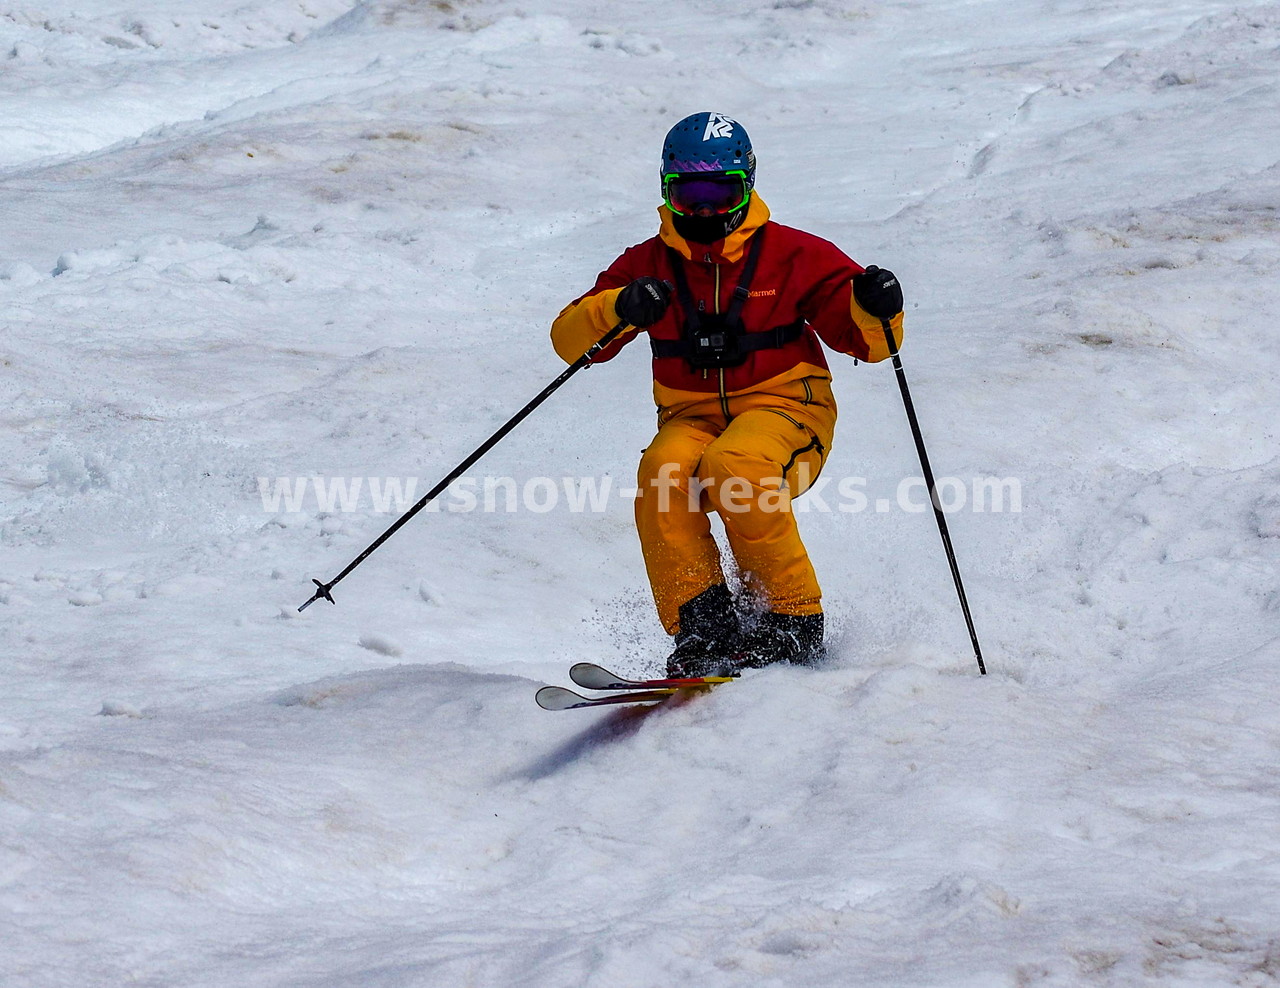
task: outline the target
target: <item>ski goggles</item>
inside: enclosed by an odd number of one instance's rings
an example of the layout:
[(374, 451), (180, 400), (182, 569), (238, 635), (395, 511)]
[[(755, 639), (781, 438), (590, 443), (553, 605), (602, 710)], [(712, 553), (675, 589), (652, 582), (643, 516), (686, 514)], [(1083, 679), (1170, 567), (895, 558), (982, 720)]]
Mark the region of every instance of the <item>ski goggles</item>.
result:
[(678, 215), (694, 215), (706, 210), (709, 215), (721, 215), (736, 211), (746, 203), (750, 192), (745, 171), (737, 170), (708, 174), (670, 174), (663, 178), (663, 196), (668, 207)]

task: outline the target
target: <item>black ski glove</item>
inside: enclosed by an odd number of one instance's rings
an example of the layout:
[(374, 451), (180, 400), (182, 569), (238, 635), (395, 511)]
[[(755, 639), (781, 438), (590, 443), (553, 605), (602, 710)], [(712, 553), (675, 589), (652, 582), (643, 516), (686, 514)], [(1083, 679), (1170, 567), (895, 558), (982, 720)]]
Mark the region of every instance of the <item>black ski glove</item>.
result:
[(881, 319), (891, 319), (903, 310), (903, 295), (900, 283), (890, 271), (871, 265), (862, 273), (854, 276), (852, 280), (852, 290), (856, 303), (869, 315)]
[(622, 289), (615, 302), (615, 309), (619, 319), (637, 328), (646, 328), (658, 322), (664, 315), (668, 307), (673, 286), (669, 283), (646, 275), (633, 281)]

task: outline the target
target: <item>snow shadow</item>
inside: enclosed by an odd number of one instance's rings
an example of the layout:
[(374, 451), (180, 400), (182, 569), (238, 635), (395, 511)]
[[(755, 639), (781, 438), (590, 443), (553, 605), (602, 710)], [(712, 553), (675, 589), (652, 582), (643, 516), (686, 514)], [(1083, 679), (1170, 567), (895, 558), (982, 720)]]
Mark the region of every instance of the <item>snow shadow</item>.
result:
[(540, 756), (524, 769), (510, 773), (504, 781), (540, 781), (577, 762), (594, 749), (633, 737), (659, 705), (638, 705), (616, 710), (564, 742), (553, 750)]

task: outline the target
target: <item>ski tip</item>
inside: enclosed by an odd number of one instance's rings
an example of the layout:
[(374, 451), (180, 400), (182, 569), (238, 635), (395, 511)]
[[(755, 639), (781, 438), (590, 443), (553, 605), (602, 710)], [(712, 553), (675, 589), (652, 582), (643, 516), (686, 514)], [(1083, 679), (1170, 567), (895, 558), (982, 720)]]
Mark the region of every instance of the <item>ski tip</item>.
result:
[(535, 702), (542, 708), (548, 710), (564, 710), (573, 708), (590, 702), (587, 698), (565, 688), (556, 686), (544, 686), (535, 693)]
[(639, 682), (618, 675), (598, 664), (589, 662), (581, 662), (573, 664), (569, 671), (570, 680), (576, 685), (582, 688), (595, 690), (624, 689), (638, 686)]
[(630, 704), (643, 704), (654, 703), (667, 700), (681, 691), (673, 688), (657, 689), (642, 691), (631, 690), (606, 696), (586, 697), (566, 688), (555, 686), (544, 686), (535, 693), (535, 700), (540, 707), (547, 710), (560, 710)]

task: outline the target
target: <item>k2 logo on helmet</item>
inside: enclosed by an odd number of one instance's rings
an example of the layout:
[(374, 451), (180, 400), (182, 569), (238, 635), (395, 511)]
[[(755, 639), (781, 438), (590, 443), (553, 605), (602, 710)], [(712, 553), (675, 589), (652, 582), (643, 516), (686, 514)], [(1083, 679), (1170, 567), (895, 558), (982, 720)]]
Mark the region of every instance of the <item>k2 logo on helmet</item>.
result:
[(720, 138), (731, 138), (736, 121), (722, 114), (710, 113), (702, 141)]

